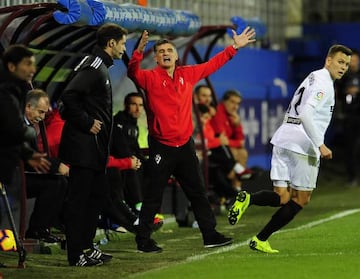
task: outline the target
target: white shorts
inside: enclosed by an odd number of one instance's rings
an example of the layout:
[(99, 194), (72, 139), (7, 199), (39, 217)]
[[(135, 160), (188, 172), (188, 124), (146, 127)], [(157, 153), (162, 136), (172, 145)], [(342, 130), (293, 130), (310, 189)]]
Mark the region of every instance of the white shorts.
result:
[(274, 186), (279, 187), (290, 187), (296, 190), (305, 191), (311, 191), (316, 188), (316, 184), (319, 170), (320, 163), (320, 159), (318, 158), (294, 152), (277, 146), (273, 146), (270, 176)]

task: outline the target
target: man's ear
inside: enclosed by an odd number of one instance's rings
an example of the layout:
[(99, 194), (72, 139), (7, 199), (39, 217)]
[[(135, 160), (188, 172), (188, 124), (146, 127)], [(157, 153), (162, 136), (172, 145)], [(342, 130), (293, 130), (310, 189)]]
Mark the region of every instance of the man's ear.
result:
[(10, 62), (7, 64), (8, 71), (12, 73), (14, 73), (16, 70), (16, 65), (14, 63)]
[(327, 58), (326, 56), (325, 64), (326, 62), (326, 66), (330, 65), (332, 60), (332, 57), (328, 56)]
[(113, 39), (109, 40), (108, 45), (110, 47), (114, 47), (115, 43), (115, 41), (116, 40)]
[(25, 106), (25, 112), (30, 112), (31, 108), (31, 104), (29, 103), (28, 102)]

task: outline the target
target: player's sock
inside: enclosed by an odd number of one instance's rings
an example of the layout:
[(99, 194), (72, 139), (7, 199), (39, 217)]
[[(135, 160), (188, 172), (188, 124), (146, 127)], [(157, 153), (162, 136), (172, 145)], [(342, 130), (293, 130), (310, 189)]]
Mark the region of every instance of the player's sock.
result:
[(259, 233), (257, 236), (258, 239), (262, 241), (266, 241), (271, 235), (271, 234), (280, 229), (290, 222), (295, 216), (297, 214), (301, 211), (302, 207), (298, 204), (292, 200), (291, 200), (283, 206), (277, 210), (268, 223)]
[(268, 206), (277, 207), (281, 205), (280, 202), (280, 197), (276, 192), (267, 190), (264, 190), (260, 191), (250, 195), (250, 205), (255, 204), (253, 205), (264, 206)]

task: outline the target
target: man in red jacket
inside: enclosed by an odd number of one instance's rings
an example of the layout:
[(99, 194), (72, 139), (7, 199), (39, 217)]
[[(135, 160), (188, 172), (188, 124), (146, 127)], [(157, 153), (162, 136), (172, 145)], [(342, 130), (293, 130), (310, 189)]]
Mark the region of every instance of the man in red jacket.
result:
[(222, 98), (222, 102), (218, 104), (215, 116), (211, 120), (211, 124), (214, 129), (215, 133), (219, 134), (224, 133), (229, 140), (229, 146), (232, 152), (234, 157), (242, 166), (246, 167), (247, 163), (248, 153), (245, 147), (245, 138), (240, 118), (238, 112), (242, 98), (239, 92), (235, 90), (229, 90), (224, 93)]
[(254, 42), (255, 31), (247, 27), (239, 36), (233, 31), (234, 44), (226, 48), (207, 62), (197, 65), (177, 66), (178, 55), (175, 45), (170, 41), (162, 39), (156, 42), (154, 46), (155, 59), (157, 67), (147, 70), (141, 69), (140, 65), (145, 47), (148, 41), (149, 33), (145, 30), (137, 48), (134, 52), (128, 66), (128, 76), (140, 87), (145, 91), (147, 103), (146, 105), (149, 134), (149, 164), (150, 184), (145, 190), (143, 204), (141, 210), (139, 227), (136, 238), (138, 251), (147, 252), (161, 252), (162, 250), (151, 237), (151, 226), (154, 217), (161, 207), (163, 191), (170, 176), (174, 174), (190, 202), (203, 237), (204, 244), (206, 248), (216, 247), (230, 244), (233, 240), (224, 236), (215, 230), (216, 220), (206, 196), (204, 184), (194, 146), (192, 135), (193, 131), (192, 112), (192, 97), (193, 86), (199, 81), (219, 69), (235, 55), (238, 49)]

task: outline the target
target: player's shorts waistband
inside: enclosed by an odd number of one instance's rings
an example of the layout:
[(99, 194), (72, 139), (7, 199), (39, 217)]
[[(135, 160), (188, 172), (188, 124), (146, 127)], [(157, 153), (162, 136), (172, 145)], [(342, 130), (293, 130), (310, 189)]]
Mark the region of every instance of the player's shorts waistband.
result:
[(301, 119), (293, 117), (287, 116), (285, 116), (284, 121), (286, 123), (298, 125), (302, 124), (301, 123)]

